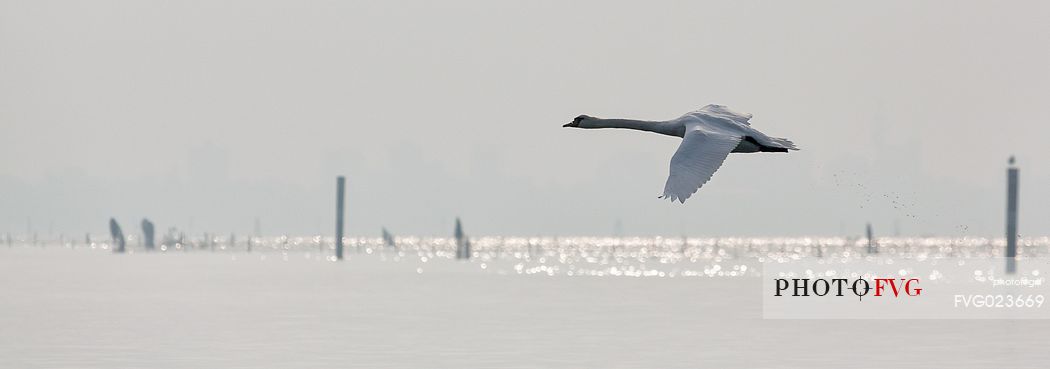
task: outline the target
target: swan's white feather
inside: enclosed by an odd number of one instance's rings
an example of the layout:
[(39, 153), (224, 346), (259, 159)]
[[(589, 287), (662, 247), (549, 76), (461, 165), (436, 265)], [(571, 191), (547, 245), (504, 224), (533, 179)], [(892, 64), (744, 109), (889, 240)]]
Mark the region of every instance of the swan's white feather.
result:
[(791, 150), (798, 150), (794, 143), (787, 139), (769, 136), (750, 126), (749, 120), (752, 114), (735, 112), (722, 105), (710, 104), (698, 110), (688, 113), (677, 119), (682, 124), (698, 123), (706, 130), (713, 130), (744, 137), (750, 137), (759, 143), (763, 145)]
[(665, 186), (663, 197), (673, 202), (677, 200), (682, 203), (687, 199), (708, 181), (722, 164), (729, 154), (742, 140), (742, 136), (714, 130), (707, 130), (699, 124), (687, 124), (685, 133), (681, 144), (672, 158), (670, 164), (670, 173)]
[(695, 115), (693, 114), (705, 115), (714, 118), (726, 119), (739, 124), (750, 126), (749, 120), (752, 118), (752, 114), (738, 112), (734, 111), (723, 105), (713, 104), (710, 104), (686, 115)]

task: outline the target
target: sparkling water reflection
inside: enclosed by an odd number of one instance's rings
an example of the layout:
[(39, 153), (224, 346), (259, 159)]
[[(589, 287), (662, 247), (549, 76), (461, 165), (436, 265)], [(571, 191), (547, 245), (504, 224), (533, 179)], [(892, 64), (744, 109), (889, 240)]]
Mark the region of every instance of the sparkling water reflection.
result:
[[(498, 274), (589, 277), (653, 277), (657, 278), (698, 277), (729, 278), (759, 275), (762, 262), (819, 259), (830, 263), (877, 259), (890, 264), (896, 259), (923, 261), (930, 259), (1002, 257), (1006, 240), (979, 237), (883, 237), (876, 239), (878, 253), (867, 252), (868, 239), (836, 237), (709, 238), (639, 237), (479, 237), (471, 239), (474, 257), (466, 263), (481, 270)], [(292, 257), (321, 261), (334, 261), (334, 238), (319, 236), (282, 236), (272, 237), (220, 237), (194, 238), (161, 244), (158, 248), (162, 254), (193, 252), (222, 252), (265, 260), (277, 253), (278, 260), (287, 261)], [(425, 264), (437, 260), (455, 260), (456, 249), (455, 239), (438, 237), (398, 237), (391, 246), (381, 238), (363, 238), (345, 237), (348, 259), (375, 256), (380, 262)], [(1050, 256), (1050, 236), (1020, 239), (1018, 251), (1019, 259)], [(63, 241), (37, 243), (39, 247), (55, 246), (106, 251), (112, 248), (106, 241), (81, 244)], [(247, 240), (237, 244), (228, 243), (232, 239)], [(144, 251), (131, 247), (129, 253)], [(18, 247), (32, 247), (27, 242)], [(421, 265), (416, 273), (426, 271)]]

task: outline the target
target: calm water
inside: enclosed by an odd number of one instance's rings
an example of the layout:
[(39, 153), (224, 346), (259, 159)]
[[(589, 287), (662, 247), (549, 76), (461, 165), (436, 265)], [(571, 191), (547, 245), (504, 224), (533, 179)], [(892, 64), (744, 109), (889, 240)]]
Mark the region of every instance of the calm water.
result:
[[(183, 367), (365, 367), (369, 368), (686, 367), (1044, 367), (1050, 358), (1050, 320), (762, 320), (758, 259), (773, 257), (861, 258), (856, 241), (837, 239), (514, 239), (490, 238), (477, 240), (474, 260), (454, 261), (452, 246), (446, 239), (401, 239), (398, 250), (382, 246), (378, 240), (352, 240), (346, 262), (330, 262), (326, 240), (276, 238), (257, 241), (250, 254), (244, 246), (198, 240), (161, 252), (114, 255), (103, 245), (0, 246), (0, 366), (15, 368), (98, 367), (102, 368)], [(883, 239), (883, 254), (897, 257), (998, 255), (1002, 241), (978, 239)], [(1046, 256), (1050, 242), (1036, 238), (1021, 249), (1028, 255)]]

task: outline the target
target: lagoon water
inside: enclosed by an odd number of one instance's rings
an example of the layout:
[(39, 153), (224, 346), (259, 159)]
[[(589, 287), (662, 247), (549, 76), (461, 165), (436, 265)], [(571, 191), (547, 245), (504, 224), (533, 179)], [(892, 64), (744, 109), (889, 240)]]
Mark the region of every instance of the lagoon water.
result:
[[(297, 368), (330, 367), (393, 368), (610, 368), (903, 367), (928, 368), (1045, 367), (1050, 360), (1050, 320), (763, 320), (758, 259), (784, 253), (849, 258), (855, 241), (840, 239), (522, 239), (480, 238), (474, 260), (454, 261), (448, 239), (403, 239), (398, 250), (382, 246), (379, 240), (353, 240), (343, 263), (331, 261), (323, 240), (281, 238), (261, 242), (250, 252), (232, 245), (173, 247), (162, 252), (111, 253), (107, 245), (0, 246), (0, 368), (181, 368), (192, 367)], [(1000, 251), (1000, 241), (976, 239), (887, 239), (884, 253), (905, 256), (932, 254), (943, 257), (992, 255)], [(1028, 253), (1048, 252), (1045, 239), (1028, 244)]]

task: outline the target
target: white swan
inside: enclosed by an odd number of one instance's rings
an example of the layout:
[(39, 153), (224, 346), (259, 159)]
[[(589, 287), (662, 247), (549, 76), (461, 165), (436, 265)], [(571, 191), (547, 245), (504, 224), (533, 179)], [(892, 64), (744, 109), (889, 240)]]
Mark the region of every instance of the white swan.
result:
[(647, 121), (624, 119), (604, 119), (581, 115), (562, 127), (589, 128), (621, 128), (647, 131), (684, 138), (670, 162), (670, 173), (665, 186), (664, 193), (660, 197), (683, 203), (704, 184), (708, 181), (730, 153), (777, 152), (786, 152), (799, 149), (790, 141), (783, 138), (770, 137), (750, 126), (749, 120), (753, 115), (735, 112), (722, 105), (711, 104), (672, 120), (664, 121)]

